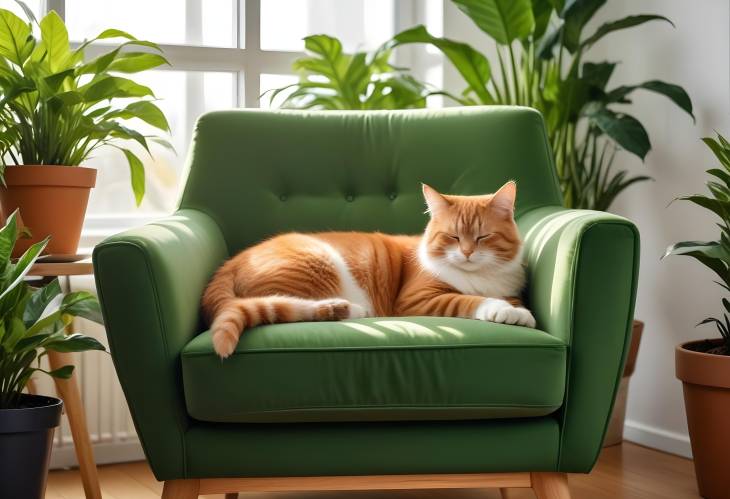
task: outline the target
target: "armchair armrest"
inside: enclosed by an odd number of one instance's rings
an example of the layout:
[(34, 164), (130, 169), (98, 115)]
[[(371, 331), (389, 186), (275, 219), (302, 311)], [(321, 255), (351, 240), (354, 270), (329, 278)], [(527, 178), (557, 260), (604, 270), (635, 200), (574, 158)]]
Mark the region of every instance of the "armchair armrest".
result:
[(212, 274), (227, 256), (227, 248), (219, 227), (208, 215), (196, 210), (186, 209), (160, 221), (127, 231), (109, 238), (96, 247), (93, 253), (96, 284), (106, 324), (106, 331), (114, 363), (137, 429), (144, 444), (145, 452), (158, 479), (181, 478), (185, 476), (185, 450), (183, 436), (188, 424), (183, 394), (179, 353), (185, 344), (200, 330), (199, 303), (203, 290)]
[(569, 346), (568, 374), (564, 404), (557, 416), (561, 425), (559, 471), (586, 472), (592, 468), (599, 454), (623, 368), (633, 317), (639, 263), (639, 235), (635, 226), (626, 219), (606, 213), (584, 210), (569, 210), (559, 207), (543, 207), (529, 212), (520, 217), (518, 224), (525, 240), (525, 256), (528, 268), (528, 301), (540, 328), (565, 341)]

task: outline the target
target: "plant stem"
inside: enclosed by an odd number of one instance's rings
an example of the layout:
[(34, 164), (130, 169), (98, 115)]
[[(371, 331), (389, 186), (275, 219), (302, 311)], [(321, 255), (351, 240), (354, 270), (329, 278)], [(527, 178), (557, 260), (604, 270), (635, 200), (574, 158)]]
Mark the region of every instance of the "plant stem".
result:
[(509, 79), (502, 55), (500, 49), (499, 45), (497, 45), (497, 53), (500, 66), (501, 74), (502, 81), (504, 86), (505, 94), (506, 101), (503, 103), (508, 104), (513, 104), (509, 83)]
[(520, 105), (521, 101), (521, 93), (520, 89), (518, 73), (514, 53), (512, 43), (508, 43), (508, 48), (511, 64), (513, 80), (514, 85), (515, 103)]

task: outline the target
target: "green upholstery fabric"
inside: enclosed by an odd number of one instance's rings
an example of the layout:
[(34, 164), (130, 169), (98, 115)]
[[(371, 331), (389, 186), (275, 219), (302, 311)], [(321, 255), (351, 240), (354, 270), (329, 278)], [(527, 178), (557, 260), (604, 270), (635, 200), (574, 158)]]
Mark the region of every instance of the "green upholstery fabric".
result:
[(420, 182), (427, 183), (444, 192), (466, 194), (492, 192), (512, 178), (518, 182), (517, 212), (521, 213), (535, 207), (560, 204), (561, 200), (547, 145), (542, 117), (532, 109), (494, 107), (486, 109), (466, 107), (446, 110), (420, 110), (405, 112), (324, 112), (239, 110), (214, 112), (200, 117), (190, 158), (190, 171), (180, 206), (205, 211), (220, 225), (232, 254), (275, 233), (290, 231), (355, 230), (416, 234), (422, 232), (426, 220)]
[[(404, 317), (272, 325), (255, 328), (243, 335), (235, 353), (222, 364), (214, 351), (209, 331), (197, 336), (182, 351), (183, 381), (188, 412), (193, 418), (213, 422), (389, 421), (479, 419), (544, 416), (561, 407), (565, 385), (566, 344), (558, 338), (538, 330), (465, 319), (430, 317)], [(212, 379), (217, 379), (215, 391), (209, 386)]]
[(185, 436), (187, 446), (185, 475), (192, 477), (289, 476), (440, 473), (475, 473), (521, 471), (550, 471), (556, 469), (560, 434), (558, 421), (551, 417), (475, 421), (344, 423), (262, 424), (229, 424), (199, 423), (192, 426)]
[[(542, 121), (535, 111), (520, 108), (478, 107), (440, 110), (381, 112), (290, 112), (234, 111), (207, 114), (199, 120), (190, 156), (188, 177), (177, 214), (162, 221), (115, 236), (95, 248), (94, 266), (113, 359), (149, 462), (158, 480), (186, 477), (500, 471), (589, 471), (597, 455), (620, 377), (632, 315), (638, 267), (638, 235), (630, 222), (608, 214), (563, 210)], [(196, 420), (187, 411), (181, 353), (206, 341), (205, 335), (190, 343), (203, 329), (199, 315), (199, 299), (210, 276), (227, 256), (273, 233), (290, 230), (346, 229), (417, 233), (425, 226), (419, 182), (424, 181), (445, 192), (468, 194), (492, 191), (508, 179), (518, 180), (518, 222), (526, 239), (526, 258), (530, 280), (526, 296), (541, 329), (567, 348), (564, 400), (558, 412), (544, 417), (470, 421), (335, 423), (213, 423)], [(225, 371), (239, 366), (220, 362), (205, 381), (213, 398)], [(303, 375), (295, 369), (288, 369), (292, 378)], [(529, 369), (527, 355), (518, 367)]]

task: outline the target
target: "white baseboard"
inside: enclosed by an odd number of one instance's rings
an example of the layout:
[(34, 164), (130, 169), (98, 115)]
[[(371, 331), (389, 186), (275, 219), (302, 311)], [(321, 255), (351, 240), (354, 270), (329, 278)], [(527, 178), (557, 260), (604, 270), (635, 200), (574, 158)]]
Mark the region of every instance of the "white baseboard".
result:
[(687, 435), (666, 430), (647, 425), (631, 420), (626, 420), (624, 430), (624, 439), (647, 447), (654, 448), (669, 453), (686, 457), (692, 459), (692, 454), (690, 441)]
[[(93, 445), (94, 457), (97, 464), (106, 464), (126, 462), (144, 460), (145, 458), (141, 445), (138, 440), (134, 440), (126, 442), (111, 442), (97, 443)], [(57, 469), (77, 467), (78, 465), (73, 444), (54, 448), (51, 457), (50, 469)]]

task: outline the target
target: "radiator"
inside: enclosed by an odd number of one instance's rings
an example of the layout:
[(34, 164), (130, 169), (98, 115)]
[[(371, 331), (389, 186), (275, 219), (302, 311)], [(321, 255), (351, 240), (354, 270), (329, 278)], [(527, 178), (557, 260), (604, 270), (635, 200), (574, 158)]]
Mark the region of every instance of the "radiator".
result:
[[(75, 354), (76, 363), (75, 376), (79, 385), (96, 462), (102, 464), (139, 460), (145, 459), (120, 385), (115, 372), (110, 355), (104, 352), (92, 351)], [(61, 425), (56, 429), (51, 459), (51, 468), (55, 469), (77, 466), (73, 443), (65, 413)], [(93, 336), (107, 346), (106, 335), (102, 326), (83, 319), (76, 319), (74, 325), (75, 331)], [(47, 376), (37, 375), (35, 379), (38, 394), (55, 395), (53, 381)], [(93, 278), (85, 276), (71, 279), (73, 291), (82, 290), (95, 292)]]

